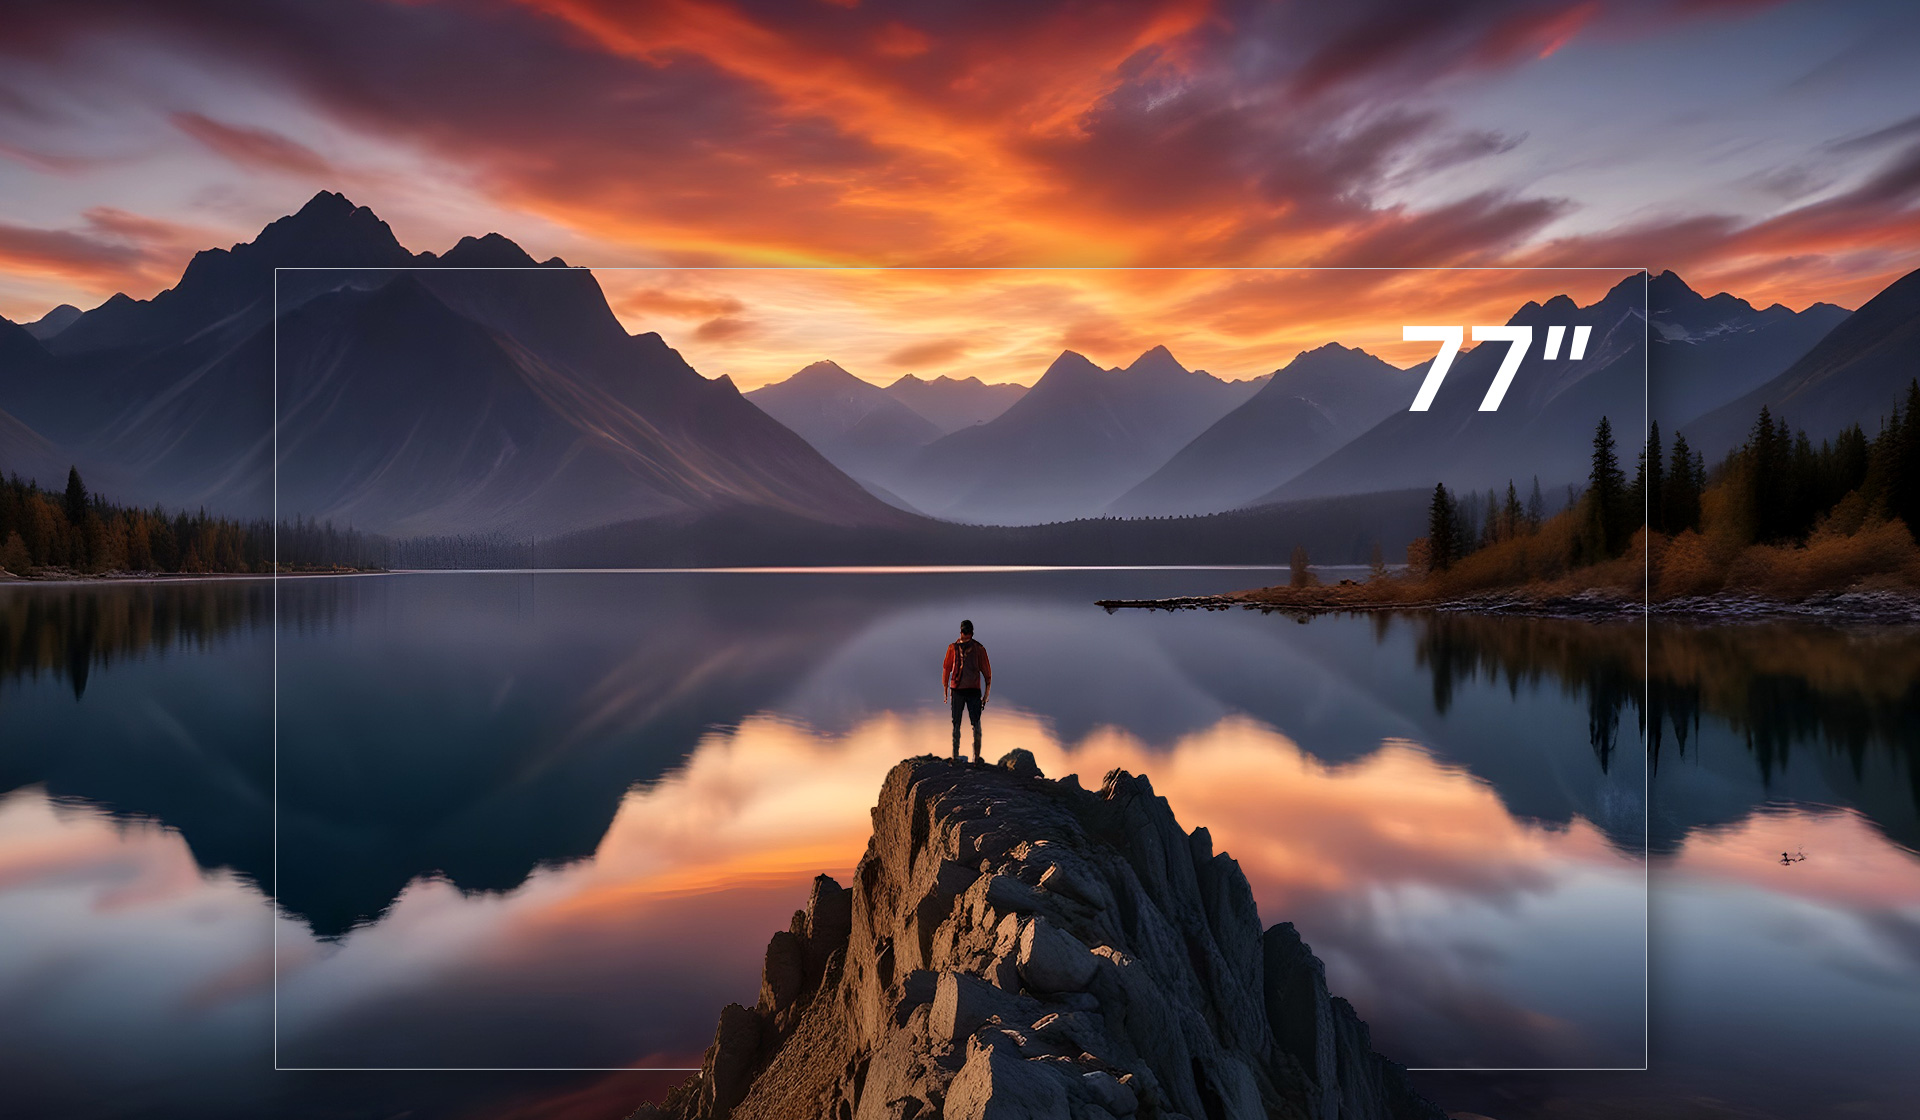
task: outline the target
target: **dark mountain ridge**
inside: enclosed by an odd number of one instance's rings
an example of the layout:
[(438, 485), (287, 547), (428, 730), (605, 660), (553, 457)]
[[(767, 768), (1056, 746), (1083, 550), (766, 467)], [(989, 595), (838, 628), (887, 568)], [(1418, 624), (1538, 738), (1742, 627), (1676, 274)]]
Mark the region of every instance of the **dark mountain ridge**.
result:
[[(273, 510), (275, 376), (278, 369), (284, 473), (281, 516), (339, 517), (376, 532), (491, 531), (545, 534), (666, 512), (766, 504), (832, 524), (889, 523), (901, 517), (747, 402), (726, 379), (703, 379), (655, 334), (627, 335), (590, 272), (532, 258), (504, 236), (465, 238), (443, 256), (408, 253), (377, 215), (325, 191), (296, 213), (269, 224), (253, 242), (197, 254), (175, 286), (144, 302), (118, 296), (79, 316), (43, 347), (16, 326), (0, 337), (0, 405), (121, 501), (256, 517)], [(287, 329), (276, 362), (273, 329), (276, 304)]]
[(1897, 404), (1909, 380), (1920, 374), (1920, 269), (1898, 279), (1841, 322), (1779, 374), (1682, 428), (1691, 443), (1711, 461), (1742, 442), (1763, 406), (1818, 442), (1855, 423), (1871, 426)]
[(1850, 314), (1845, 308), (1818, 302), (1797, 313), (1777, 303), (1762, 309), (1724, 292), (1706, 298), (1693, 291), (1681, 278), (1669, 270), (1649, 279), (1647, 292), (1651, 330), (1649, 402), (1653, 418), (1670, 430), (1747, 393), (1785, 370)]

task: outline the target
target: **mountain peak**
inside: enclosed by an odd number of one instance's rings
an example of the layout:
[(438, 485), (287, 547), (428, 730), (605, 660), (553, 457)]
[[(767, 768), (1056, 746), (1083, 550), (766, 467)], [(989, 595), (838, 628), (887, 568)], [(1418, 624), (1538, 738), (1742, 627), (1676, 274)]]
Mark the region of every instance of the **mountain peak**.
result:
[(849, 372), (832, 360), (824, 359), (809, 364), (791, 376), (787, 381), (808, 384), (823, 385), (853, 380), (858, 381), (862, 380)]
[(342, 193), (325, 190), (319, 191), (292, 216), (314, 220), (338, 220), (351, 215), (358, 207)]
[(1059, 374), (1071, 376), (1102, 372), (1101, 368), (1084, 355), (1071, 349), (1065, 349), (1050, 364), (1040, 380), (1044, 381)]
[[(374, 266), (411, 263), (413, 257), (398, 241), (389, 225), (369, 208), (357, 205), (338, 192), (320, 191), (297, 212), (270, 222), (246, 248), (280, 266)], [(218, 254), (215, 250), (196, 255), (195, 261)]]
[[(481, 237), (463, 236), (455, 246), (436, 260), (441, 267), (467, 268), (507, 268), (540, 267), (539, 263), (514, 241), (496, 232), (491, 232)], [(548, 264), (559, 262), (557, 258)]]
[(83, 313), (80, 309), (70, 304), (63, 303), (49, 311), (38, 319), (23, 325), (30, 335), (39, 340), (44, 341), (53, 337), (80, 317)]
[(1179, 362), (1165, 345), (1156, 345), (1143, 353), (1126, 368), (1126, 372), (1162, 375), (1174, 375), (1185, 376), (1191, 372)]
[(1684, 280), (1671, 270), (1665, 270), (1654, 276), (1647, 282), (1649, 299), (1656, 307), (1664, 305), (1663, 301), (1670, 298), (1693, 299), (1702, 298)]

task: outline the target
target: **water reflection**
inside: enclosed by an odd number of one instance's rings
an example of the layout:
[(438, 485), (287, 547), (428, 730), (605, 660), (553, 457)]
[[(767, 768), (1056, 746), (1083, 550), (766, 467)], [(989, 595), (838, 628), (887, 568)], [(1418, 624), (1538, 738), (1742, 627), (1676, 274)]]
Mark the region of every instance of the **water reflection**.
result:
[[(1435, 707), (1444, 710), (1459, 680), (1503, 681), (1510, 690), (1550, 681), (1587, 704), (1592, 750), (1605, 769), (1613, 759), (1623, 718), (1639, 729), (1656, 775), (1665, 767), (1682, 783), (1691, 771), (1724, 767), (1727, 744), (1738, 744), (1740, 781), (1755, 788), (1742, 798), (1749, 803), (1777, 798), (1859, 806), (1890, 839), (1911, 850), (1920, 848), (1920, 633), (1913, 628), (1828, 627), (1792, 622), (1719, 626), (1612, 624), (1440, 615), (1420, 620), (1419, 657), (1432, 668)], [(1655, 851), (1674, 851), (1692, 830), (1727, 819), (1692, 797), (1655, 816), (1650, 837)]]
[(249, 579), (228, 581), (172, 581), (109, 587), (82, 584), (0, 589), (0, 691), (11, 678), (51, 675), (67, 681), (76, 700), (82, 698), (93, 670), (152, 653), (203, 651), (230, 631), (266, 626), (272, 616), (271, 583)]
[[(1049, 770), (1096, 777), (1115, 764), (1151, 774), (1188, 824), (1205, 823), (1247, 870), (1266, 918), (1299, 921), (1390, 1052), (1415, 1064), (1639, 1064), (1643, 844), (1667, 855), (1657, 870), (1744, 913), (1817, 913), (1835, 940), (1813, 970), (1873, 971), (1883, 1026), (1915, 991), (1914, 840), (1914, 634), (1764, 627), (1659, 631), (1646, 690), (1640, 627), (1472, 617), (1321, 619), (1303, 627), (1250, 613), (1104, 615), (1091, 598), (1255, 583), (1250, 573), (431, 576), (285, 582), (281, 589), (280, 1061), (300, 1065), (644, 1065), (685, 1063), (703, 1046), (720, 1002), (753, 998), (760, 950), (816, 870), (846, 870), (858, 856), (872, 794), (891, 761), (946, 742), (932, 662), (957, 617), (974, 617), (999, 669), (988, 749), (1029, 746)], [(64, 951), (76, 978), (109, 953), (106, 940), (61, 939), (61, 929), (120, 930), (113, 954), (169, 973), (179, 990), (133, 984), (153, 1013), (126, 1019), (123, 1034), (221, 1006), (229, 1032), (268, 1006), (255, 884), (271, 885), (270, 635), (265, 584), (0, 591), (0, 707), (9, 728), (0, 777), (0, 924), (48, 914), (38, 938), (3, 938), (0, 983), (27, 985)], [(24, 1023), (111, 1014), (50, 983)], [(44, 1028), (31, 1053), (101, 1051)], [(1639, 727), (1658, 749), (1649, 819)], [(1668, 936), (1708, 938), (1709, 905)], [(1753, 1072), (1750, 1057), (1704, 1052), (1700, 1062)], [(1765, 921), (1727, 942), (1737, 948), (1769, 937)], [(213, 1034), (179, 1031), (178, 1049), (212, 1045)], [(1808, 852), (1805, 864), (1773, 864), (1782, 848)]]

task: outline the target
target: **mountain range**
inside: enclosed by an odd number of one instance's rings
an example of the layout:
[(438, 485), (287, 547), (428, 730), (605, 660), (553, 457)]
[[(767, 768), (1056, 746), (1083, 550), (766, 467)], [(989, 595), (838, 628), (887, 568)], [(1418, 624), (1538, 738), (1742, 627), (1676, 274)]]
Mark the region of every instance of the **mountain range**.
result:
[[(1903, 278), (1853, 314), (1828, 304), (1760, 309), (1727, 293), (1701, 297), (1673, 273), (1627, 279), (1586, 308), (1563, 295), (1520, 307), (1510, 324), (1592, 328), (1582, 359), (1528, 353), (1499, 412), (1477, 410), (1506, 346), (1486, 343), (1464, 349), (1427, 413), (1406, 410), (1423, 375), (1334, 342), (1303, 353), (1264, 378), (1234, 383), (1184, 366), (1162, 345), (1115, 369), (1064, 350), (1030, 388), (948, 376), (870, 384), (827, 359), (744, 396), (725, 378), (702, 377), (656, 333), (630, 334), (613, 314), (591, 272), (533, 258), (499, 234), (463, 239), (444, 254), (410, 252), (372, 211), (325, 191), (245, 244), (196, 254), (175, 286), (146, 301), (118, 295), (85, 312), (65, 305), (24, 326), (0, 319), (0, 469), (61, 486), (69, 463), (116, 501), (257, 518), (277, 510), (397, 535), (494, 534), (510, 540), (635, 525), (676, 533), (717, 517), (714, 540), (741, 541), (755, 524), (799, 541), (803, 526), (886, 527), (890, 556), (911, 554), (910, 537), (962, 545), (910, 511), (961, 524), (1032, 525), (1087, 517), (1193, 515), (1257, 505), (1429, 489), (1436, 480), (1470, 490), (1539, 478), (1547, 488), (1584, 479), (1594, 421), (1612, 417), (1628, 464), (1646, 411), (1713, 458), (1739, 442), (1762, 404), (1819, 439), (1850, 423), (1877, 424), (1920, 365), (1920, 273)], [(643, 540), (624, 528), (605, 540)]]
[(1361, 350), (1330, 343), (1300, 355), (1266, 379), (1255, 394), (1187, 443), (1154, 473), (1110, 504), (1108, 511), (1121, 516), (1181, 514), (1234, 508), (1252, 503), (1411, 401), (1417, 378)]
[(904, 375), (885, 387), (887, 393), (931, 422), (944, 434), (989, 421), (1003, 413), (1027, 392), (1027, 386), (1016, 383), (986, 383), (975, 377), (956, 378), (944, 375), (927, 380), (913, 375)]
[(921, 448), (941, 437), (944, 430), (884, 389), (849, 373), (831, 360), (814, 362), (785, 380), (750, 391), (746, 398), (810, 443), (832, 463), (856, 479), (869, 480), (885, 476)]
[(1797, 313), (1777, 303), (1762, 309), (1725, 292), (1703, 298), (1670, 270), (1649, 279), (1646, 294), (1651, 329), (1649, 406), (1653, 418), (1669, 431), (1768, 382), (1805, 354), (1849, 314), (1843, 307), (1818, 302)]
[[(325, 191), (249, 243), (197, 254), (176, 286), (145, 302), (118, 296), (74, 318), (42, 343), (13, 326), (0, 365), (0, 409), (72, 458), (95, 487), (123, 501), (262, 518), (270, 512), (334, 520), (375, 532), (549, 534), (634, 518), (757, 506), (840, 525), (890, 522), (901, 516), (837, 470), (807, 443), (745, 400), (728, 380), (702, 378), (655, 334), (628, 335), (590, 273), (555, 259), (539, 264), (502, 236), (464, 239), (445, 255), (409, 253), (371, 211)], [(279, 409), (277, 507), (273, 475), (276, 401)]]
[[(1275, 501), (1445, 483), (1453, 488), (1480, 489), (1525, 482), (1535, 474), (1548, 486), (1585, 478), (1595, 423), (1609, 416), (1629, 447), (1637, 443), (1644, 416), (1646, 337), (1642, 276), (1623, 279), (1598, 302), (1583, 308), (1564, 295), (1525, 304), (1506, 325), (1534, 327), (1534, 340), (1496, 411), (1480, 411), (1482, 401), (1509, 348), (1505, 343), (1482, 343), (1459, 353), (1427, 412), (1400, 409), (1261, 499)], [(1589, 327), (1592, 335), (1582, 357), (1575, 361), (1570, 344), (1556, 360), (1546, 360), (1542, 343), (1548, 326)]]
[(1110, 503), (1137, 484), (1186, 443), (1258, 390), (1258, 382), (1231, 382), (1182, 366), (1164, 346), (1155, 346), (1124, 368), (1101, 368), (1076, 351), (1062, 351), (1025, 395), (992, 420), (953, 432), (925, 447), (882, 483), (922, 511), (953, 521), (995, 524), (1034, 524), (1100, 515)]
[(1854, 423), (1862, 424), (1870, 437), (1903, 396), (1911, 380), (1920, 376), (1920, 270), (1900, 278), (1838, 324), (1773, 377), (1681, 428), (1689, 441), (1711, 459), (1743, 442), (1763, 406), (1797, 430), (1804, 429), (1816, 444)]

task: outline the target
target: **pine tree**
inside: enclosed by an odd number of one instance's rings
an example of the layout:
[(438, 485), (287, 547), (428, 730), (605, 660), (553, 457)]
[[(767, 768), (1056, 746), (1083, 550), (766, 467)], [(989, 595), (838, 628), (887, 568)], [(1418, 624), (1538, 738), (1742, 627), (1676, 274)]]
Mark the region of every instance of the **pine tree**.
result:
[(1538, 530), (1545, 520), (1545, 504), (1537, 473), (1533, 478), (1532, 490), (1527, 503), (1526, 517), (1530, 530)]
[(1790, 449), (1784, 423), (1776, 427), (1770, 410), (1763, 405), (1744, 451), (1747, 467), (1747, 485), (1744, 497), (1754, 542), (1764, 544), (1774, 543), (1785, 535), (1785, 512), (1781, 505), (1789, 463)]
[(1437, 483), (1430, 505), (1428, 538), (1429, 542), (1429, 567), (1431, 571), (1440, 572), (1450, 568), (1455, 558), (1454, 550), (1457, 525), (1454, 502), (1443, 484)]
[(1514, 483), (1510, 479), (1501, 516), (1503, 537), (1510, 538), (1522, 535), (1527, 526), (1527, 515), (1521, 503)]
[(1920, 378), (1910, 382), (1904, 409), (1896, 412), (1891, 427), (1898, 431), (1892, 444), (1886, 488), (1885, 507), (1889, 516), (1903, 520), (1911, 532), (1920, 538)]
[(1619, 466), (1610, 422), (1604, 415), (1597, 426), (1593, 442), (1592, 464), (1586, 496), (1588, 546), (1594, 560), (1609, 558), (1624, 550), (1631, 532), (1627, 527), (1630, 515), (1626, 479)]
[(1633, 505), (1639, 508), (1642, 521), (1649, 529), (1663, 533), (1672, 531), (1667, 527), (1665, 490), (1667, 484), (1663, 462), (1663, 449), (1658, 423), (1650, 423), (1647, 441), (1640, 455), (1633, 490)]
[(64, 512), (69, 523), (76, 528), (83, 526), (90, 506), (89, 496), (76, 467), (70, 467), (64, 498)]
[(1666, 475), (1663, 499), (1665, 532), (1674, 534), (1700, 528), (1700, 500), (1704, 485), (1704, 469), (1689, 447), (1683, 433), (1675, 436)]

